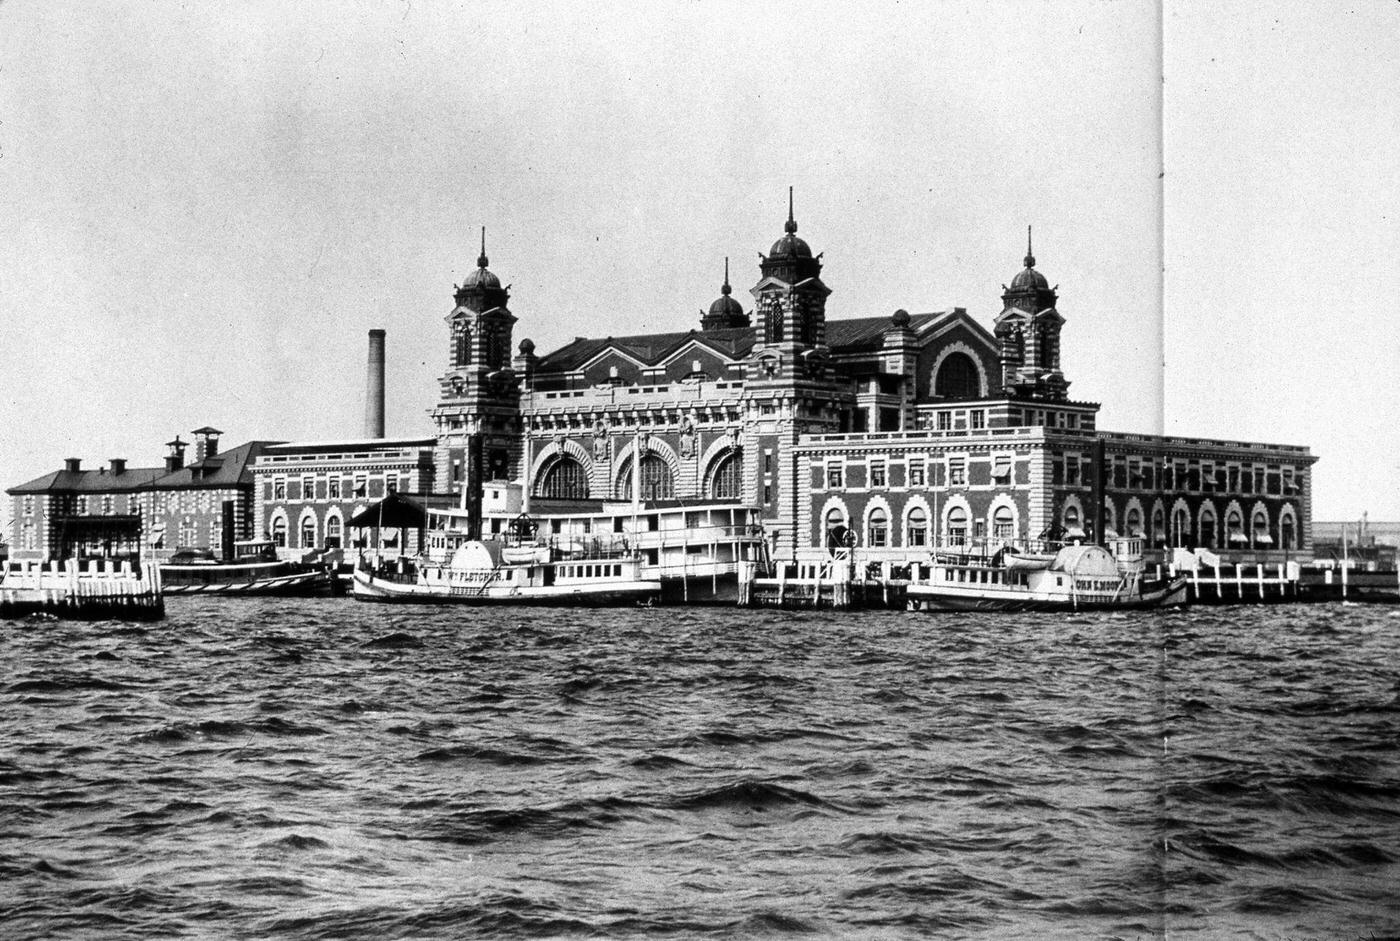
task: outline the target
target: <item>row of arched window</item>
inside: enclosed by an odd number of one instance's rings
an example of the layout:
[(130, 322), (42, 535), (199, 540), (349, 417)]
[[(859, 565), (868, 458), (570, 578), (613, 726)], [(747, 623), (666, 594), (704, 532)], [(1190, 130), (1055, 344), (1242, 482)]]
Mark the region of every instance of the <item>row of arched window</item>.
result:
[[(588, 499), (591, 495), (587, 469), (576, 459), (566, 454), (559, 454), (551, 461), (540, 475), (532, 492), (535, 497), (577, 500)], [(674, 473), (665, 459), (653, 451), (642, 456), (636, 475), (640, 484), (640, 499), (648, 501), (672, 499), (676, 496)], [(718, 500), (738, 500), (742, 494), (743, 462), (741, 452), (729, 451), (714, 464), (707, 478), (705, 497)], [(614, 498), (629, 501), (632, 497), (634, 473), (631, 459), (627, 458), (617, 473)]]
[[(918, 548), (931, 546), (935, 538), (929, 527), (929, 513), (922, 505), (914, 504), (906, 509), (903, 519), (902, 542), (896, 542), (897, 535), (891, 532), (890, 513), (883, 505), (875, 504), (868, 508), (857, 529), (841, 506), (829, 508), (822, 524), (826, 533), (843, 529), (856, 531), (858, 543), (873, 548), (895, 547)], [(949, 545), (964, 545), (974, 538), (985, 536), (988, 522), (992, 539), (999, 541), (1013, 541), (1016, 536), (1017, 519), (1014, 509), (1002, 503), (994, 507), (986, 520), (974, 520), (964, 506), (954, 505), (947, 508), (943, 516), (943, 543)]]
[[(1170, 531), (1167, 526), (1167, 514), (1161, 506), (1153, 508), (1149, 531), (1145, 524), (1142, 510), (1134, 504), (1125, 511), (1121, 533), (1112, 505), (1105, 505), (1104, 525), (1107, 536), (1124, 535), (1147, 538), (1151, 544), (1214, 549), (1272, 549), (1295, 550), (1299, 548), (1299, 535), (1295, 513), (1290, 505), (1279, 510), (1276, 530), (1265, 507), (1255, 507), (1246, 526), (1246, 513), (1232, 505), (1221, 518), (1210, 503), (1201, 507), (1193, 526), (1193, 516), (1186, 507), (1178, 505), (1172, 510)], [(1087, 525), (1086, 512), (1072, 502), (1064, 507), (1061, 518), (1063, 528), (1069, 536), (1085, 535)]]
[(270, 523), (269, 534), (276, 548), (337, 548), (343, 546), (343, 522), (338, 512), (332, 511), (325, 521), (325, 542), (319, 541), (319, 527), (315, 515), (308, 511), (302, 515), (295, 536), (290, 529), (287, 518), (279, 512), (274, 515)]

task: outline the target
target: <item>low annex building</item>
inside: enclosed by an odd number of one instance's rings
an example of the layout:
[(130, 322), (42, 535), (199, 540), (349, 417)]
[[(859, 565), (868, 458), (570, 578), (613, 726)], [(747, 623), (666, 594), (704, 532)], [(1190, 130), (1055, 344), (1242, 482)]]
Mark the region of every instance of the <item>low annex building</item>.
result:
[(111, 459), (108, 466), (84, 471), (78, 458), (68, 458), (63, 469), (9, 489), (16, 537), (10, 555), (16, 561), (79, 558), (137, 558), (163, 560), (182, 549), (222, 550), (223, 503), (233, 502), (236, 539), (254, 538), (252, 464), (269, 442), (252, 440), (227, 452), (219, 452), (220, 431), (207, 426), (194, 431), (194, 461), (187, 465), (184, 457), (189, 444), (177, 436), (166, 445), (168, 452), (162, 467), (129, 468), (125, 459)]

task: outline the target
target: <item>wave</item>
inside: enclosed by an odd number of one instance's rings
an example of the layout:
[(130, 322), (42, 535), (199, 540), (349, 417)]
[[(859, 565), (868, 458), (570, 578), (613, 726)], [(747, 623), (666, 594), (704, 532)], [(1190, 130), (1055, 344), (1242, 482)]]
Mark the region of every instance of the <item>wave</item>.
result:
[(691, 811), (716, 810), (765, 811), (788, 807), (807, 807), (846, 813), (846, 809), (808, 792), (761, 780), (744, 780), (700, 791), (674, 798), (663, 805), (669, 809)]

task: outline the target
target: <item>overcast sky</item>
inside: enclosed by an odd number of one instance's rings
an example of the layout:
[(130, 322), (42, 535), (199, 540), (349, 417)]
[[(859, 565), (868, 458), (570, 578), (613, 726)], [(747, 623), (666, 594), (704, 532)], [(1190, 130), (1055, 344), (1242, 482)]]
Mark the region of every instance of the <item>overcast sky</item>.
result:
[(830, 319), (965, 307), (988, 327), (1025, 252), (1025, 225), (1034, 224), (1037, 265), (1060, 290), (1065, 367), (1073, 397), (1102, 402), (1101, 428), (1302, 444), (1316, 452), (1314, 518), (1400, 518), (1400, 327), (1389, 307), (1400, 238), (1400, 3), (1290, 3), (1126, 2), (837, 4), (649, 3), (618, 11), (595, 4), (304, 3), (73, 3), (8, 0), (0, 19), (0, 486), (19, 484), (77, 455), (91, 468), (114, 456), (156, 466), (170, 437), (212, 423), (231, 446), (249, 439), (324, 439), (362, 434), (366, 330), (388, 330), (389, 434), (429, 434), (454, 287), (475, 264), (479, 226), (486, 225), (491, 267), (512, 289), (517, 334), (546, 352), (576, 336), (690, 329), (718, 293), (727, 254), (737, 295), (749, 309), (759, 256), (781, 233), (791, 184), (801, 234), (824, 257)]

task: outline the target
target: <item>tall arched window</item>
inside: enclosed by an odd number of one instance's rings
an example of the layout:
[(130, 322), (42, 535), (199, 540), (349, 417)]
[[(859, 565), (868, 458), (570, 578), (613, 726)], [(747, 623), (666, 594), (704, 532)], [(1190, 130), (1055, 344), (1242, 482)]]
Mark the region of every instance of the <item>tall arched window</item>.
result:
[(271, 535), (274, 546), (278, 548), (285, 548), (287, 545), (287, 532), (288, 528), (286, 518), (278, 514), (272, 521), (271, 526)]
[(1125, 516), (1125, 535), (1133, 537), (1143, 537), (1142, 515), (1141, 510), (1134, 506), (1128, 509)]
[(906, 526), (906, 546), (913, 547), (923, 547), (928, 544), (927, 515), (922, 507), (914, 506), (908, 512)]
[(954, 399), (967, 398), (977, 398), (980, 394), (979, 374), (976, 365), (969, 355), (959, 352), (952, 352), (945, 357), (940, 365), (934, 381), (934, 396)]
[(879, 506), (871, 509), (867, 518), (867, 532), (866, 545), (873, 547), (884, 547), (889, 544), (888, 529), (888, 517), (884, 509)]
[(1200, 532), (1200, 541), (1202, 546), (1209, 549), (1216, 548), (1217, 521), (1213, 512), (1208, 508), (1201, 513)]
[(715, 466), (711, 476), (710, 487), (710, 495), (712, 499), (723, 500), (740, 500), (742, 493), (743, 462), (741, 454), (736, 451), (729, 451)]
[(1257, 546), (1268, 546), (1272, 544), (1272, 539), (1269, 529), (1268, 515), (1261, 509), (1256, 511), (1253, 518), (1252, 535), (1253, 544)]
[(1014, 539), (1014, 514), (1010, 507), (1003, 505), (994, 510), (992, 522), (993, 538), (998, 541), (1006, 542)]
[(1243, 523), (1241, 515), (1237, 510), (1231, 510), (1227, 517), (1226, 525), (1228, 536), (1228, 543), (1233, 544), (1247, 544), (1249, 540), (1248, 536), (1243, 532)]
[(1161, 506), (1154, 508), (1152, 516), (1152, 541), (1154, 545), (1159, 544), (1165, 540), (1165, 514)]
[(1063, 511), (1063, 528), (1067, 538), (1081, 538), (1085, 535), (1079, 509), (1076, 505), (1066, 505)]
[(326, 526), (326, 548), (339, 548), (342, 544), (342, 522), (340, 517), (337, 513), (333, 513), (327, 517)]
[(301, 548), (309, 549), (316, 547), (317, 535), (317, 525), (315, 516), (308, 514), (301, 519)]
[(947, 514), (947, 540), (950, 545), (962, 545), (967, 542), (968, 530), (968, 518), (967, 513), (962, 507), (952, 507)]
[[(665, 500), (674, 498), (674, 483), (670, 467), (660, 455), (648, 452), (642, 457), (640, 467), (640, 498), (646, 501)], [(622, 499), (631, 499), (633, 479), (630, 460), (621, 479)]]
[(1293, 550), (1297, 548), (1295, 541), (1295, 523), (1292, 515), (1285, 515), (1281, 518), (1280, 527), (1281, 548), (1287, 550)]
[(1183, 507), (1179, 507), (1173, 511), (1172, 536), (1172, 545), (1180, 547), (1187, 547), (1190, 539), (1190, 519), (1187, 510)]
[(582, 464), (572, 457), (562, 455), (547, 467), (535, 491), (535, 496), (547, 498), (564, 499), (587, 499), (589, 495), (587, 474)]
[(470, 331), (465, 323), (459, 323), (453, 333), (453, 359), (455, 366), (468, 365), (470, 361)]

